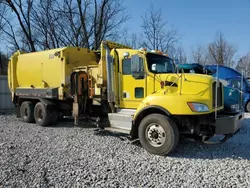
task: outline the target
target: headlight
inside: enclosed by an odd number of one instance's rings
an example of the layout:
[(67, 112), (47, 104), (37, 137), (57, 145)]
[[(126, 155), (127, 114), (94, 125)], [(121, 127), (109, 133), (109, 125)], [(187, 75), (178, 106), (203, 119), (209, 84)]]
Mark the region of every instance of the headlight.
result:
[(208, 106), (204, 104), (200, 103), (197, 103), (189, 102), (188, 105), (192, 111), (197, 112), (208, 112), (209, 110)]

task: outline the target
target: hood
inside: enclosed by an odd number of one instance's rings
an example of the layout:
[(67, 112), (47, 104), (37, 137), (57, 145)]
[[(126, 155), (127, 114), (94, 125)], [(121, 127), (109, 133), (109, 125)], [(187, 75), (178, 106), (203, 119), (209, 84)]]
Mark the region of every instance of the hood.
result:
[(174, 92), (179, 93), (185, 95), (199, 95), (199, 96), (207, 98), (211, 96), (210, 89), (209, 89), (211, 86), (213, 81), (216, 79), (209, 75), (193, 74), (178, 74), (174, 73), (172, 74), (158, 74), (154, 75), (155, 89), (155, 91), (164, 89), (167, 92), (176, 93)]

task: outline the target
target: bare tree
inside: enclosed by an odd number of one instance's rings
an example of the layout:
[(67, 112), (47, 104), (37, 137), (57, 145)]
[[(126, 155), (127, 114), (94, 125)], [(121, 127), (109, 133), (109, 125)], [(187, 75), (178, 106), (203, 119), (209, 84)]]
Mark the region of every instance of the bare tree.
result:
[(216, 64), (229, 66), (230, 68), (232, 65), (234, 56), (236, 52), (236, 50), (232, 45), (227, 42), (222, 33), (219, 33), (217, 36), (216, 40), (208, 45), (209, 56), (212, 62)]
[(134, 49), (139, 48), (139, 39), (137, 34), (136, 33), (132, 33), (131, 36), (131, 41), (130, 46), (134, 48)]
[[(0, 5), (0, 34), (2, 34), (2, 31), (4, 27), (5, 23), (5, 21), (3, 19), (2, 15), (6, 14), (5, 13), (5, 5), (4, 7), (1, 3)], [(0, 53), (0, 75), (4, 73), (3, 72), (4, 68), (3, 69), (4, 66), (2, 61), (1, 52)]]
[(208, 59), (208, 53), (206, 48), (200, 45), (197, 45), (192, 51), (192, 58), (194, 62), (199, 64), (204, 65), (209, 64)]
[(0, 53), (0, 75), (7, 75), (8, 63), (8, 57), (6, 55), (1, 52)]
[[(6, 5), (11, 10), (12, 10), (17, 19), (20, 26), (20, 28), (23, 33), (25, 37), (26, 38), (22, 38), (24, 43), (26, 43), (27, 44), (30, 51), (36, 51), (35, 45), (35, 41), (33, 40), (31, 20), (31, 13), (34, 2), (33, 0), (25, 0), (27, 1), (15, 0), (11, 1), (7, 0), (3, 0), (2, 3)], [(12, 28), (14, 27), (12, 26), (11, 26)]]
[[(81, 5), (81, 3), (82, 2), (77, 2), (73, 0), (63, 0), (63, 3), (59, 0), (55, 0), (57, 9), (52, 10), (58, 14), (55, 15), (59, 18), (54, 18), (56, 19), (55, 24), (56, 30), (54, 38), (57, 37), (57, 40), (59, 44), (59, 46), (68, 46), (66, 45), (84, 47), (88, 47), (90, 46), (83, 43), (87, 43), (86, 42), (84, 38), (86, 35), (83, 31), (82, 27), (82, 23), (85, 23), (85, 21), (81, 21), (81, 17), (79, 11), (83, 9), (78, 7), (80, 3), (81, 6), (84, 6), (84, 10), (88, 11), (87, 7), (89, 7), (89, 1), (85, 1), (84, 4)], [(86, 18), (84, 18), (89, 20), (89, 14), (88, 16), (86, 12), (85, 14)], [(88, 33), (90, 34), (91, 31), (87, 31), (87, 38), (88, 38)]]
[[(0, 24), (3, 19), (4, 21), (5, 27), (1, 27), (3, 32), (7, 38), (9, 43), (16, 49), (21, 49), (27, 51), (34, 51), (60, 47), (65, 46), (72, 46), (85, 47), (91, 49), (98, 49), (100, 44), (103, 39), (109, 39), (115, 36), (119, 31), (121, 25), (126, 22), (129, 18), (126, 13), (125, 9), (122, 5), (121, 0), (104, 0), (100, 1), (94, 0), (28, 0), (24, 1), (20, 0), (15, 0), (11, 1), (7, 0), (0, 1), (0, 5), (6, 8), (9, 12), (9, 14), (1, 14), (1, 6), (0, 9)], [(18, 24), (15, 23), (16, 20)]]
[(133, 48), (134, 49), (136, 49), (140, 47), (139, 41), (138, 34), (133, 32), (131, 33), (128, 32), (128, 28), (124, 28), (120, 33), (120, 34), (113, 38), (114, 40), (124, 44)]
[(176, 46), (172, 46), (168, 49), (167, 54), (167, 55), (173, 59), (177, 59), (178, 58), (177, 55), (178, 57), (177, 52), (177, 47)]
[(3, 2), (2, 4), (0, 0), (0, 17), (1, 15), (0, 20), (0, 32), (1, 34), (3, 27), (4, 29), (5, 24), (5, 20), (3, 19), (4, 17), (5, 14), (6, 16), (7, 10), (6, 6), (4, 6)]
[(184, 49), (181, 44), (179, 44), (175, 46), (171, 46), (170, 50), (169, 48), (169, 53), (167, 53), (168, 56), (174, 60), (178, 59), (179, 63), (188, 63), (188, 61), (186, 53)]
[(184, 64), (185, 63), (189, 63), (187, 61), (187, 57), (185, 52), (183, 48), (184, 47), (179, 46), (177, 49), (177, 58), (179, 61), (179, 63)]
[(94, 30), (94, 44), (93, 49), (98, 49), (99, 46), (101, 42), (104, 38), (108, 38), (114, 36), (112, 35), (116, 35), (119, 30), (120, 25), (127, 21), (129, 17), (125, 12), (125, 8), (120, 5), (122, 5), (120, 0), (103, 0), (99, 6), (101, 8), (98, 8), (98, 5), (97, 0), (95, 0), (95, 11), (93, 24)]
[(17, 33), (18, 33), (14, 26), (13, 22), (14, 22), (11, 16), (11, 10), (2, 2), (4, 1), (0, 1), (0, 31), (2, 44), (5, 43), (12, 44), (10, 45), (14, 47), (13, 48), (12, 50), (16, 51), (14, 50), (20, 49), (19, 45), (17, 41), (18, 41)]
[(169, 50), (180, 38), (175, 28), (167, 28), (168, 22), (163, 19), (162, 14), (162, 10), (154, 10), (153, 6), (152, 5), (150, 9), (146, 11), (145, 15), (142, 17), (143, 21), (142, 26), (141, 26), (143, 30), (143, 39), (144, 39), (141, 43), (141, 45), (146, 47), (148, 49), (160, 50), (164, 52), (164, 53), (169, 51)]
[(33, 6), (31, 20), (34, 34), (36, 37), (36, 45), (38, 49), (40, 49), (45, 50), (43, 49), (57, 48), (61, 46), (61, 44), (60, 40), (62, 36), (58, 31), (60, 31), (58, 24), (57, 24), (60, 17), (55, 8), (58, 5), (56, 0), (39, 0), (39, 3), (38, 3)]
[(170, 58), (174, 59), (178, 59), (179, 63), (188, 63), (188, 61), (186, 53), (184, 49), (181, 44), (177, 44), (179, 45), (171, 46), (171, 48), (169, 48), (168, 53), (167, 53)]
[(103, 0), (100, 2), (96, 0), (84, 0), (86, 1), (79, 0), (75, 1), (71, 0), (64, 0), (63, 5), (64, 6), (60, 6), (60, 3), (58, 3), (60, 16), (64, 20), (59, 20), (58, 24), (60, 29), (63, 33), (64, 41), (67, 41), (70, 45), (84, 47), (92, 49), (98, 49), (101, 42), (104, 38), (114, 38), (119, 31), (119, 27), (129, 19), (126, 13), (125, 9), (122, 5), (121, 0)]
[(237, 62), (236, 70), (237, 70), (242, 73), (242, 71), (245, 76), (250, 76), (250, 53), (248, 53), (248, 54), (240, 58), (239, 59), (238, 64)]

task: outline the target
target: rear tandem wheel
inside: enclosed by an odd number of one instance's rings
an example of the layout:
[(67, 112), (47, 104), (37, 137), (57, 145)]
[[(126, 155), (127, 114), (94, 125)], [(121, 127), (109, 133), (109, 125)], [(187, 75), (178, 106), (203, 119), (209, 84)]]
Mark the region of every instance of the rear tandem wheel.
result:
[(34, 113), (35, 120), (38, 125), (41, 126), (47, 126), (51, 121), (51, 119), (50, 110), (47, 108), (45, 106), (42, 102), (38, 102), (35, 106)]
[(34, 115), (34, 104), (30, 101), (25, 101), (23, 102), (22, 103), (20, 109), (20, 114), (23, 121), (27, 123), (31, 123), (35, 122)]

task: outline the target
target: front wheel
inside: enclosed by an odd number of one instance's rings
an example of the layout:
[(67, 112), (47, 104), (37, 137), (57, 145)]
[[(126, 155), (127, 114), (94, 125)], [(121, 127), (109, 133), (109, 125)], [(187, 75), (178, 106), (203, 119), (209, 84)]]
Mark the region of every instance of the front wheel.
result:
[(147, 116), (141, 121), (141, 122), (139, 126), (139, 138), (140, 142), (145, 149), (149, 152), (153, 154), (160, 155), (166, 155), (170, 153), (174, 150), (177, 145), (179, 141), (179, 133), (178, 129), (176, 125), (171, 119), (166, 116), (159, 114), (152, 114)]
[(248, 101), (246, 107), (246, 112), (250, 112), (250, 101)]

